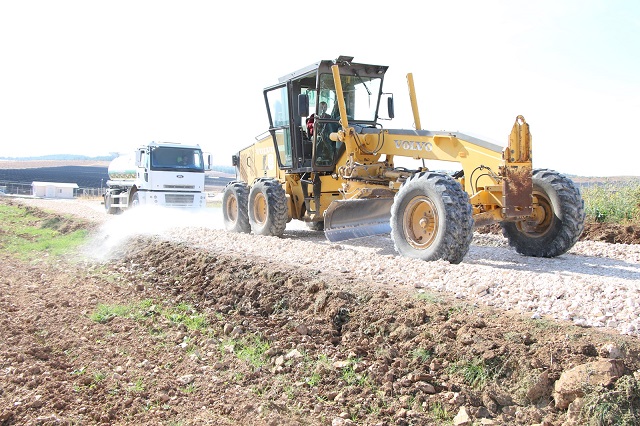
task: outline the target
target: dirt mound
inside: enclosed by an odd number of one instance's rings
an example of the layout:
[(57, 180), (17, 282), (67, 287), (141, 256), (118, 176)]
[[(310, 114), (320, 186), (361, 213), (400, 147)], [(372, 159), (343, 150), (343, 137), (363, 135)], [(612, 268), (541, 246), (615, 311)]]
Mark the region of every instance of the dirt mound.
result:
[(640, 244), (640, 226), (631, 224), (626, 225), (607, 223), (590, 222), (585, 225), (585, 229), (580, 240), (600, 241), (609, 243), (624, 244)]
[[(640, 225), (636, 224), (624, 224), (626, 225), (611, 223), (586, 222), (584, 230), (579, 241), (599, 241), (614, 244), (640, 244)], [(499, 223), (478, 228), (476, 231), (480, 233), (489, 233), (503, 235)]]

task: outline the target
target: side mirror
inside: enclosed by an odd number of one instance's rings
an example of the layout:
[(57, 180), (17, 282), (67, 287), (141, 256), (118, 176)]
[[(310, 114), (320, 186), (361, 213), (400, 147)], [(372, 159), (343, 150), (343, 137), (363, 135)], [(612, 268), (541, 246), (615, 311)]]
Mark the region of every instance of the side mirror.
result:
[(232, 158), (232, 166), (237, 167), (238, 167), (240, 163), (238, 155), (233, 155)]
[(387, 98), (387, 103), (388, 115), (390, 119), (393, 119), (395, 115), (394, 110), (394, 104), (393, 97), (391, 94), (391, 96)]
[(144, 164), (143, 160), (145, 152), (144, 150), (140, 150), (136, 151), (136, 157), (135, 161), (136, 167), (140, 167)]
[(212, 154), (210, 153), (206, 153), (204, 154), (205, 158), (205, 170), (209, 170), (208, 171), (212, 170)]
[(308, 95), (304, 94), (299, 94), (298, 97), (298, 112), (301, 117), (307, 117), (309, 114), (309, 99)]

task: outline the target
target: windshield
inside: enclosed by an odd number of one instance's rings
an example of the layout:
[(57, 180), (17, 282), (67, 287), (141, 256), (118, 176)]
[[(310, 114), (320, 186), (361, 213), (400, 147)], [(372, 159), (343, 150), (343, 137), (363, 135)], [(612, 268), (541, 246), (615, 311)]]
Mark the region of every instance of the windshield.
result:
[(152, 147), (150, 155), (151, 163), (151, 170), (180, 170), (198, 172), (204, 172), (204, 165), (201, 150), (192, 148), (166, 147)]
[[(352, 75), (341, 75), (341, 82), (344, 96), (348, 119), (356, 121), (367, 121), (371, 122), (376, 120), (376, 114), (382, 79), (381, 78), (361, 77), (356, 74)], [(327, 112), (334, 119), (339, 119), (339, 111), (337, 103), (337, 99), (332, 73), (320, 74), (320, 90), (319, 94), (320, 100), (327, 102)]]

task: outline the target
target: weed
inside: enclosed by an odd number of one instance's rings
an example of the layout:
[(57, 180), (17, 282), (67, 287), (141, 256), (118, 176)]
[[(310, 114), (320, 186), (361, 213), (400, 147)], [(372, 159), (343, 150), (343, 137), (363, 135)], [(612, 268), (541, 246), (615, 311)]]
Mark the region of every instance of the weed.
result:
[(142, 378), (138, 378), (133, 384), (131, 384), (127, 391), (135, 394), (143, 392), (145, 390), (145, 386)]
[(452, 419), (453, 415), (449, 413), (445, 405), (437, 401), (430, 405), (430, 412), (431, 416), (437, 420), (444, 421), (448, 421)]
[(432, 351), (428, 349), (422, 348), (416, 348), (411, 351), (411, 357), (416, 360), (418, 360), (423, 363), (427, 362), (431, 359), (432, 355)]
[(99, 383), (105, 379), (106, 378), (106, 374), (98, 371), (99, 372), (95, 372), (93, 376), (93, 380), (95, 383)]
[(111, 305), (99, 304), (94, 312), (90, 315), (90, 319), (95, 322), (101, 323), (105, 323), (116, 317), (124, 317), (128, 316), (131, 311), (131, 307), (127, 306), (117, 305)]
[(266, 365), (267, 361), (264, 354), (270, 347), (269, 342), (262, 339), (258, 336), (254, 335), (249, 335), (240, 340), (228, 339), (221, 342), (219, 346), (221, 353), (229, 352), (230, 350), (235, 353), (238, 358), (247, 362), (251, 365), (256, 368)]
[(293, 400), (295, 397), (295, 393), (294, 389), (292, 385), (287, 385), (284, 387), (284, 391), (287, 396), (288, 399)]
[(612, 390), (599, 386), (588, 389), (584, 398), (585, 402), (580, 413), (585, 425), (593, 426), (610, 425), (617, 425), (628, 426), (640, 424), (640, 390), (640, 386), (637, 380), (633, 376), (625, 375), (616, 382)]
[(434, 304), (441, 303), (442, 299), (438, 294), (434, 292), (421, 291), (417, 293), (415, 297), (419, 300), (424, 301), (428, 303)]
[(196, 385), (192, 383), (183, 388), (180, 389), (183, 393), (188, 394), (194, 393), (197, 389)]
[(461, 361), (451, 365), (448, 369), (450, 374), (460, 374), (463, 378), (464, 382), (475, 389), (482, 389), (490, 378), (489, 372), (482, 359), (476, 358), (470, 361)]
[(597, 222), (622, 223), (629, 221), (640, 219), (640, 182), (624, 183), (606, 182), (601, 184), (596, 184), (586, 187), (581, 190), (582, 196), (584, 200), (585, 211), (587, 218)]
[(287, 310), (289, 306), (288, 307), (289, 303), (286, 297), (275, 302), (273, 306), (273, 312), (274, 314), (281, 313)]
[(305, 378), (305, 383), (307, 383), (310, 387), (314, 387), (318, 385), (321, 381), (321, 377), (319, 373), (314, 373), (309, 377)]
[(84, 366), (79, 369), (76, 369), (71, 372), (72, 375), (81, 375), (85, 374), (86, 370), (86, 366), (85, 368)]
[(362, 387), (371, 386), (369, 377), (365, 374), (356, 373), (355, 367), (359, 361), (358, 359), (353, 359), (349, 361), (347, 366), (342, 369), (341, 377), (344, 382), (348, 385), (356, 385)]
[(189, 330), (202, 330), (208, 328), (208, 321), (204, 315), (199, 313), (191, 306), (184, 303), (182, 303), (173, 308), (163, 311), (163, 316), (173, 322), (184, 324)]

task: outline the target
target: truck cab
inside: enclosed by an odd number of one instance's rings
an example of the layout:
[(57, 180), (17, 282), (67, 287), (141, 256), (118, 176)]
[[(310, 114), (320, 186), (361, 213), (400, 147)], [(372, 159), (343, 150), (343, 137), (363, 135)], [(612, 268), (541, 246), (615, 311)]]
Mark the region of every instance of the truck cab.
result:
[(108, 188), (105, 194), (105, 207), (108, 213), (115, 213), (139, 205), (151, 205), (167, 207), (199, 208), (206, 207), (205, 178), (205, 171), (211, 168), (211, 156), (203, 153), (199, 145), (184, 145), (176, 143), (152, 142), (136, 149), (134, 153), (118, 157), (111, 162), (108, 172), (110, 179), (107, 183)]
[[(338, 95), (335, 85), (331, 67), (337, 63), (350, 65), (349, 73), (340, 76), (347, 115), (350, 125), (366, 127), (376, 127), (378, 118), (378, 110), (382, 96), (382, 85), (387, 66), (368, 65), (351, 63), (352, 57), (341, 56), (335, 60), (324, 60), (280, 78), (279, 83), (264, 90), (264, 95), (269, 121), (269, 131), (279, 169), (295, 173), (314, 172), (334, 172), (337, 160), (344, 152), (344, 143), (331, 141), (330, 135), (342, 127)], [(388, 98), (390, 110), (388, 115), (393, 115), (392, 98)]]

